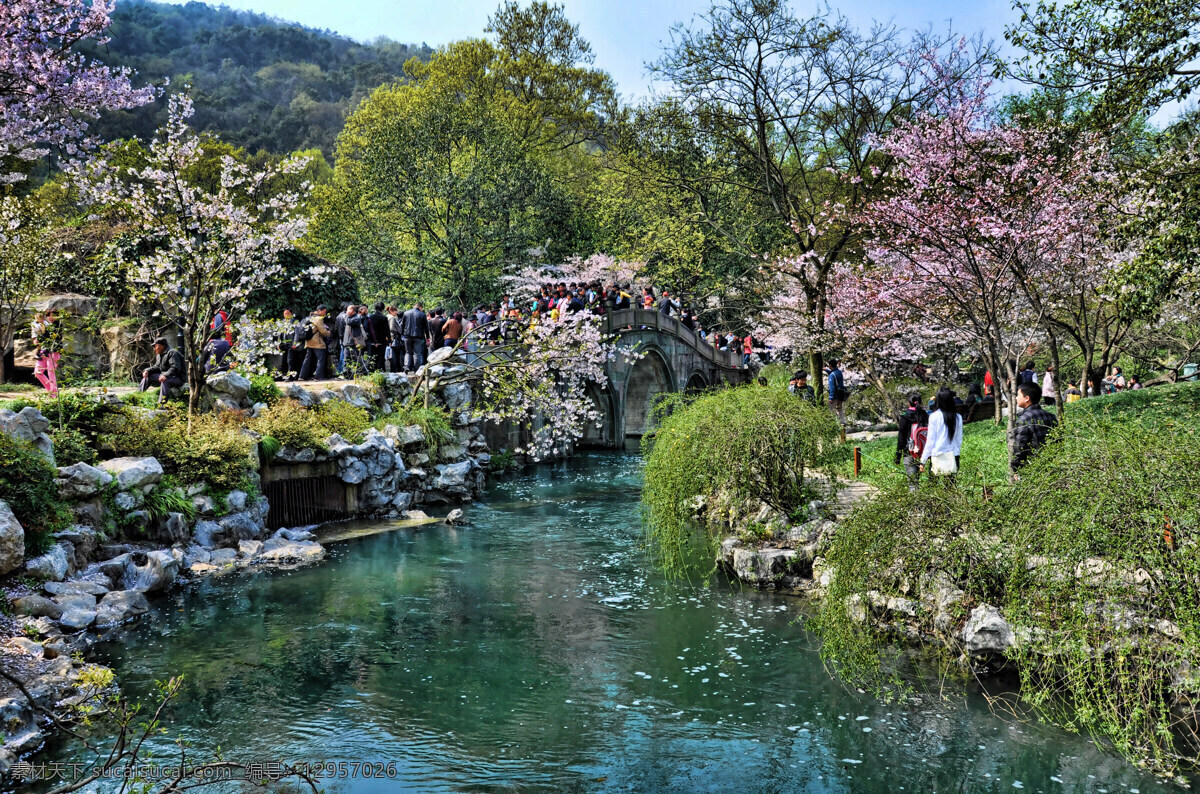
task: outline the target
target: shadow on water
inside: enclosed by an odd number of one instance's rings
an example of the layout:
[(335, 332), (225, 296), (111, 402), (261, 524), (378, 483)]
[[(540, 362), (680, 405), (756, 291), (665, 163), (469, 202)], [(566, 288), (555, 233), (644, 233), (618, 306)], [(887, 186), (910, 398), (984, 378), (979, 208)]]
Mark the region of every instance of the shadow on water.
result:
[[(1161, 791), (1155, 781), (1073, 735), (1005, 722), (989, 713), (977, 696), (945, 701), (923, 694), (902, 705), (887, 705), (845, 689), (828, 677), (800, 620), (799, 600), (739, 587), (713, 575), (706, 560), (687, 581), (667, 581), (647, 563), (639, 512), (640, 461), (634, 454), (598, 453), (530, 470), (490, 487), (483, 501), (466, 507), (467, 526), (377, 524), (331, 545), (328, 560), (312, 568), (231, 576), (199, 582), (157, 603), (153, 615), (101, 649), (131, 698), (149, 698), (155, 680), (183, 673), (185, 691), (167, 715), (170, 734), (241, 760), (395, 762), (396, 780), (345, 777), (328, 783), (336, 791), (757, 791), (808, 792)], [(67, 743), (41, 754), (44, 760), (78, 760), (81, 751)], [(156, 754), (171, 754), (166, 737), (154, 740)]]

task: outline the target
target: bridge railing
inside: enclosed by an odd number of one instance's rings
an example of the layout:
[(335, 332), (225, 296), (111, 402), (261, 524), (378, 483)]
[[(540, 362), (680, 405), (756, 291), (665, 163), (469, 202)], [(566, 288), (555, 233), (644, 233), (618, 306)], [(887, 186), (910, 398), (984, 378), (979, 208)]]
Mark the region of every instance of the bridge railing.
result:
[(638, 309), (625, 309), (608, 313), (604, 315), (606, 333), (618, 333), (622, 328), (631, 327), (635, 330), (643, 328), (674, 334), (699, 351), (702, 357), (720, 366), (735, 369), (741, 366), (742, 358), (738, 351), (718, 350), (707, 340), (703, 339), (676, 319), (654, 310)]

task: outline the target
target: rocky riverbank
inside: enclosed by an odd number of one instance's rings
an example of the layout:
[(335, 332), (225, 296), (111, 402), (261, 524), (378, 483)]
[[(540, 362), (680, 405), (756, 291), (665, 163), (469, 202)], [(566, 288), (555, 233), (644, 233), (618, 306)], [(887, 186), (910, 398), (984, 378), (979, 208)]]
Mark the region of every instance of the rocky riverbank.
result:
[[(60, 467), (55, 482), (60, 500), (76, 522), (53, 536), (52, 546), (36, 558), (24, 559), (24, 530), (7, 503), (0, 501), (0, 556), (5, 616), (0, 625), (0, 660), (14, 680), (0, 679), (0, 714), (4, 741), (0, 749), (0, 772), (42, 744), (54, 721), (113, 684), (111, 673), (86, 661), (95, 639), (149, 612), (152, 599), (197, 578), (252, 568), (300, 566), (320, 562), (327, 552), (308, 527), (268, 529), (271, 505), (260, 489), (262, 473), (288, 467), (318, 467), (354, 491), (353, 507), (344, 517), (429, 518), (419, 507), (470, 502), (481, 493), (490, 456), (480, 428), (470, 419), (471, 386), (458, 384), (430, 390), (429, 400), (452, 416), (453, 440), (430, 446), (420, 426), (387, 425), (367, 430), (358, 444), (331, 434), (321, 448), (279, 449), (267, 464), (257, 450), (245, 475), (250, 488), (219, 493), (203, 482), (187, 483), (163, 500), (164, 468), (154, 457), (125, 457)], [(350, 383), (315, 393), (294, 385), (287, 393), (306, 407), (341, 400), (386, 416), (392, 413), (392, 402), (410, 395), (413, 381), (406, 375), (390, 375), (383, 385)], [(53, 463), (54, 452), (45, 417), (30, 407), (18, 413), (0, 410), (0, 431), (32, 444)], [(249, 381), (228, 372), (213, 379), (214, 410), (260, 411), (263, 406), (248, 404)], [(431, 378), (446, 371), (446, 364), (430, 366)], [(448, 520), (460, 518), (461, 510), (452, 510)]]

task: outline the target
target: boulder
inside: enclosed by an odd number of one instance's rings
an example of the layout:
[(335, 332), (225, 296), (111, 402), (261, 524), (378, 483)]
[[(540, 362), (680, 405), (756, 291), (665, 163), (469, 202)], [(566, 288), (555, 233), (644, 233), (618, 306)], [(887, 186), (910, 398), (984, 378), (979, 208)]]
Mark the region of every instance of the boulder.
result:
[(322, 559), (325, 555), (325, 549), (318, 543), (311, 541), (289, 541), (280, 539), (268, 541), (264, 548), (254, 560), (272, 563), (313, 562)]
[(123, 590), (112, 592), (106, 595), (99, 603), (95, 619), (96, 627), (107, 627), (119, 625), (149, 611), (149, 604), (143, 593), (135, 590)]
[(225, 396), (216, 396), (213, 401), (213, 407), (215, 412), (240, 411), (240, 404), (232, 398)]
[(17, 569), (24, 563), (24, 530), (6, 502), (0, 499), (0, 576)]
[(466, 457), (467, 451), (464, 446), (457, 444), (447, 444), (438, 448), (438, 460), (449, 463), (459, 461)]
[(238, 545), (238, 550), (239, 554), (249, 557), (255, 556), (262, 549), (263, 543), (256, 540), (241, 540)]
[(360, 408), (368, 410), (372, 407), (372, 402), (368, 397), (366, 392), (361, 386), (351, 383), (343, 386), (340, 390), (342, 398), (347, 402)]
[(211, 517), (216, 515), (217, 511), (217, 506), (215, 500), (210, 496), (202, 494), (192, 497), (192, 502), (196, 509), (198, 515), (204, 517)]
[(760, 585), (775, 583), (784, 576), (791, 573), (792, 562), (797, 553), (793, 550), (766, 548), (760, 550), (737, 548), (733, 550), (732, 561), (733, 572), (737, 578), (745, 582)]
[(427, 360), (427, 365), (432, 366), (442, 364), (450, 359), (455, 355), (455, 349), (450, 347), (442, 347), (430, 353)]
[(46, 617), (56, 620), (62, 615), (63, 607), (59, 604), (45, 597), (36, 595), (28, 595), (15, 599), (12, 603), (13, 611), (17, 614), (33, 617)]
[(63, 614), (58, 621), (61, 627), (74, 631), (81, 631), (94, 623), (98, 614), (98, 609), (94, 608), (72, 607), (64, 610)]
[(231, 490), (226, 498), (226, 504), (230, 511), (238, 512), (245, 510), (248, 496), (246, 492), (239, 490)]
[(417, 509), (419, 510), (408, 510), (403, 513), (404, 518), (411, 520), (429, 520), (430, 518), (424, 511)]
[(356, 484), (361, 483), (368, 477), (368, 467), (360, 460), (352, 458), (345, 458), (338, 462), (339, 476), (342, 481), (348, 484)]
[(316, 539), (315, 534), (307, 530), (301, 529), (296, 529), (284, 528), (276, 531), (272, 537), (274, 539), (282, 539), (290, 541), (311, 541)]
[(970, 654), (1003, 654), (1016, 645), (1016, 638), (1012, 628), (996, 607), (983, 603), (971, 612), (962, 631), (961, 636), (966, 651)]
[(157, 538), (160, 542), (173, 544), (186, 541), (190, 535), (188, 522), (184, 513), (170, 512), (157, 533)]
[(33, 444), (43, 457), (47, 459), (51, 466), (56, 466), (53, 440), (46, 433), (42, 433), (35, 438)]
[(48, 582), (43, 585), (45, 591), (55, 596), (67, 596), (88, 595), (94, 598), (102, 596), (108, 592), (109, 588), (94, 581), (77, 579), (61, 582)]
[(466, 488), (466, 479), (472, 469), (473, 464), (469, 461), (445, 465), (438, 465), (436, 469), (438, 473), (432, 486), (438, 489), (448, 490), (456, 488)]
[(317, 456), (316, 450), (310, 448), (298, 449), (300, 450), (285, 446), (275, 455), (275, 461), (282, 463), (304, 463), (313, 462)]
[(196, 523), (193, 532), (193, 539), (196, 544), (205, 548), (212, 548), (218, 545), (224, 534), (221, 525), (212, 521), (201, 520)]
[(122, 491), (128, 491), (150, 484), (155, 484), (161, 481), (164, 472), (160, 463), (154, 457), (122, 457), (101, 462), (100, 466), (116, 479), (118, 489)]
[(253, 539), (259, 536), (261, 529), (261, 525), (256, 515), (252, 515), (248, 512), (237, 512), (221, 518), (218, 523), (224, 538), (224, 542)]
[(100, 468), (92, 466), (86, 463), (80, 462), (70, 466), (59, 467), (56, 482), (60, 498), (67, 500), (76, 500), (88, 498), (96, 494), (105, 486), (113, 481), (112, 475)]
[(235, 403), (239, 403), (248, 393), (251, 387), (250, 381), (245, 377), (235, 372), (228, 371), (209, 376), (207, 380), (207, 385), (210, 390), (218, 394), (226, 395)]
[(114, 496), (113, 501), (114, 506), (123, 512), (130, 512), (135, 510), (141, 506), (144, 502), (144, 496), (141, 491), (121, 491)]
[(406, 448), (413, 447), (418, 445), (425, 444), (427, 440), (422, 428), (418, 425), (412, 425), (401, 427), (389, 424), (385, 426), (384, 435), (394, 440), (398, 446)]
[(452, 412), (459, 411), (466, 408), (470, 405), (472, 398), (472, 390), (469, 384), (463, 383), (454, 383), (444, 387), (442, 391), (442, 397), (448, 410)]
[(4, 647), (16, 650), (19, 654), (39, 658), (44, 656), (45, 650), (43, 645), (25, 637), (18, 636), (9, 638), (3, 643)]
[(211, 555), (209, 551), (203, 547), (195, 544), (192, 544), (185, 549), (182, 564), (189, 569), (196, 564), (208, 564), (211, 560)]
[(311, 392), (297, 384), (293, 384), (284, 389), (284, 394), (288, 397), (296, 400), (303, 406), (307, 408), (311, 407), (317, 402)]
[(96, 553), (100, 543), (100, 536), (94, 529), (86, 525), (74, 524), (69, 529), (54, 533), (53, 537), (57, 540), (70, 543), (73, 548), (75, 569), (83, 569)]
[(23, 412), (19, 414), (7, 409), (0, 409), (0, 431), (15, 439), (32, 443), (42, 431), (35, 432), (30, 426), (29, 421)]
[(406, 461), (408, 466), (414, 468), (419, 468), (428, 464), (431, 462), (429, 455), (422, 453), (418, 453), (407, 456)]
[(397, 512), (401, 513), (409, 509), (413, 502), (413, 493), (404, 491), (396, 494), (392, 500), (392, 508)]
[(451, 510), (444, 520), (446, 524), (454, 525), (455, 524), (460, 523), (463, 517), (463, 511), (458, 508)]
[(210, 564), (214, 566), (221, 566), (233, 564), (237, 561), (238, 555), (238, 551), (231, 548), (223, 548), (213, 550), (210, 555)]
[(26, 567), (30, 575), (43, 580), (54, 581), (62, 581), (74, 568), (74, 553), (73, 548), (69, 549), (67, 544), (60, 542), (51, 548), (47, 553), (26, 562)]
[(74, 518), (77, 522), (96, 528), (106, 528), (109, 518), (102, 502), (98, 499), (92, 499), (73, 505), (72, 512)]
[(179, 568), (179, 561), (170, 551), (156, 550), (144, 553), (134, 553), (127, 558), (122, 582), (126, 590), (135, 590), (142, 593), (163, 590), (176, 579)]

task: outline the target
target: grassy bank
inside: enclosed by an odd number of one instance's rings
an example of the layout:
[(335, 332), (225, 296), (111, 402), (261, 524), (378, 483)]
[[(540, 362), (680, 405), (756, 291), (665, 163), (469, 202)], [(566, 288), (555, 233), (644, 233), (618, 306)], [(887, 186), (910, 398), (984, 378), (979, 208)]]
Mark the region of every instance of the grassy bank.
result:
[[(1022, 702), (1035, 713), (1066, 728), (1094, 735), (1116, 752), (1163, 773), (1198, 767), (1200, 744), (1195, 705), (1200, 696), (1200, 544), (1200, 384), (1183, 384), (1082, 401), (1071, 406), (1067, 421), (1014, 485), (1007, 482), (1004, 430), (986, 422), (968, 426), (964, 441), (963, 470), (957, 487), (926, 485), (911, 495), (894, 460), (894, 437), (862, 445), (869, 458), (865, 475), (884, 489), (875, 500), (859, 507), (841, 523), (827, 560), (836, 573), (816, 620), (826, 660), (847, 680), (884, 691), (904, 684), (887, 662), (894, 637), (887, 629), (895, 616), (860, 606), (865, 602), (918, 604), (909, 621), (922, 636), (954, 638), (973, 609), (986, 605), (998, 608), (1012, 629), (1013, 644), (1005, 652), (1020, 672)], [(940, 625), (928, 604), (943, 604)]]

